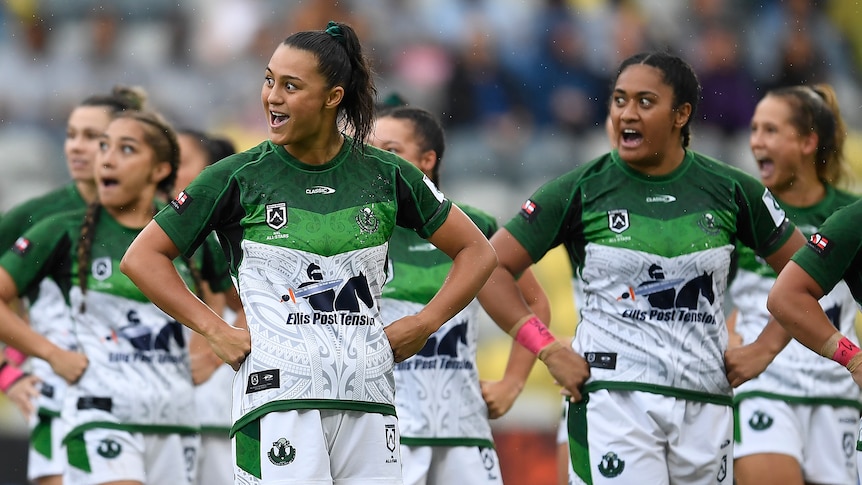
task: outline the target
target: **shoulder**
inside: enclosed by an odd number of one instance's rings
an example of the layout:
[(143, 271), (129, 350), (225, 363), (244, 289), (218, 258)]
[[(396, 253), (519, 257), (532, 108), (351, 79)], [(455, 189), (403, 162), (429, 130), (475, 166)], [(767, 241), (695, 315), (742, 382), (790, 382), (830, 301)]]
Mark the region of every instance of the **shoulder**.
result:
[(4, 216), (2, 221), (5, 225), (15, 221), (20, 223), (21, 218), (37, 220), (37, 219), (53, 213), (67, 211), (73, 208), (83, 208), (86, 204), (77, 192), (73, 184), (67, 184), (42, 195), (29, 199), (11, 208)]

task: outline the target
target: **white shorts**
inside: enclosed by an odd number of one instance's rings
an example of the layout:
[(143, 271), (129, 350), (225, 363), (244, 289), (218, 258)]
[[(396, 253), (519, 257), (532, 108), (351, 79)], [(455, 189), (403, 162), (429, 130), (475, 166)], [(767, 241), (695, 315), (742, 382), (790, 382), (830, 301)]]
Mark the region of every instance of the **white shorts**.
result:
[(641, 483), (655, 485), (683, 484), (692, 485), (731, 485), (733, 481), (732, 441), (733, 433), (732, 407), (695, 401), (638, 391), (617, 391), (599, 390), (585, 394), (585, 400), (578, 403), (572, 403), (569, 408), (568, 428), (574, 477), (570, 475), (570, 484), (620, 485), (626, 483)]
[(199, 435), (162, 434), (142, 433), (102, 428), (90, 429), (66, 442), (69, 465), (66, 475), (68, 482), (78, 485), (93, 485), (122, 480), (136, 481), (147, 484), (164, 484), (193, 485), (195, 476), (196, 455), (199, 444)]
[(489, 484), (502, 485), (502, 477), (496, 452), (493, 448), (473, 446), (411, 446), (401, 445), (401, 455), (403, 462), (403, 478), (404, 485), (445, 485), (461, 483), (466, 484)]
[(65, 432), (64, 421), (58, 417), (38, 414), (31, 418), (31, 426), (27, 473), (28, 480), (33, 482), (39, 478), (58, 475), (63, 475), (64, 471), (67, 466), (66, 450), (62, 443)]
[(201, 445), (198, 452), (197, 475), (196, 481), (197, 485), (234, 485), (234, 472), (231, 441), (226, 431), (223, 436), (210, 433), (201, 433)]
[(735, 445), (734, 455), (737, 459), (754, 454), (773, 453), (791, 456), (799, 462), (806, 482), (855, 485), (857, 480), (856, 449), (856, 439), (859, 428), (859, 410), (849, 407), (835, 407), (827, 405), (813, 405), (793, 404), (775, 399), (755, 397), (741, 400), (738, 407), (740, 442)]
[(371, 483), (383, 485), (402, 485), (402, 481), (399, 431), (396, 416), (354, 411), (309, 409), (269, 413), (238, 430), (232, 439), (237, 485), (265, 484), (270, 485), (366, 485)]

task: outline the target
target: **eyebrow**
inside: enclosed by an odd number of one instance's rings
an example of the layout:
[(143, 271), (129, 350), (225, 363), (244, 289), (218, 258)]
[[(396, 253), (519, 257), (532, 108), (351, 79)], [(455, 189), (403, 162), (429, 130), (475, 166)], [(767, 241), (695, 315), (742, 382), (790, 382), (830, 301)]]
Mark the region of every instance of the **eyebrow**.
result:
[(302, 79), (298, 77), (290, 75), (285, 75), (275, 76), (275, 74), (269, 66), (267, 66), (264, 70), (276, 77), (280, 80), (296, 80), (301, 81)]
[[(658, 97), (658, 93), (657, 93), (650, 91), (639, 91), (632, 94), (639, 96), (651, 96)], [(616, 88), (612, 91), (615, 93), (627, 93), (628, 95), (628, 92), (622, 89)]]

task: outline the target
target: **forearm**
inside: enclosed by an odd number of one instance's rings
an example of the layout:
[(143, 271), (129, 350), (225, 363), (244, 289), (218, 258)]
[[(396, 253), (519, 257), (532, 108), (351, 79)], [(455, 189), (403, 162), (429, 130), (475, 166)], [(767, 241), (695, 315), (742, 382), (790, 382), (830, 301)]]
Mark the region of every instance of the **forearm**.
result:
[(121, 265), (121, 269), (138, 287), (148, 298), (152, 302), (179, 322), (196, 332), (206, 336), (210, 335), (226, 323), (214, 311), (194, 295), (179, 274), (173, 264), (171, 259), (160, 253), (152, 251), (139, 250), (129, 257), (124, 258)]
[(508, 333), (521, 321), (533, 312), (526, 302), (512, 274), (504, 267), (498, 266), (492, 273), (487, 282), (477, 296), (480, 303), (488, 314), (502, 330)]
[(36, 357), (47, 361), (52, 353), (61, 349), (54, 344), (42, 335), (35, 331), (14, 311), (5, 303), (0, 303), (0, 340), (10, 346), (27, 355)]
[(837, 331), (825, 314), (817, 299), (810, 295), (804, 294), (793, 295), (789, 294), (770, 294), (768, 307), (775, 319), (769, 322), (777, 321), (789, 336), (797, 340), (805, 346), (819, 354), (826, 341)]
[(774, 317), (770, 317), (768, 322), (757, 338), (756, 341), (769, 351), (774, 357), (783, 350), (792, 339), (791, 335), (784, 328)]
[(454, 257), (452, 266), (443, 284), (437, 293), (417, 315), (423, 323), (432, 324), (432, 331), (436, 331), (441, 325), (453, 317), (475, 298), (496, 265), (496, 255), (486, 243), (467, 246)]

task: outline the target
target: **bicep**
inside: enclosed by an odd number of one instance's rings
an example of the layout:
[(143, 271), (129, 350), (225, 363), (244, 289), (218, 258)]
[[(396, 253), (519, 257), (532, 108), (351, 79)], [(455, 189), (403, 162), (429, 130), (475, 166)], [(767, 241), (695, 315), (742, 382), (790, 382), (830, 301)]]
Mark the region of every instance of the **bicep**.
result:
[(770, 292), (782, 298), (794, 298), (794, 295), (808, 295), (818, 300), (824, 295), (824, 291), (812, 276), (800, 266), (791, 260), (783, 269), (776, 280)]
[(124, 260), (155, 253), (162, 255), (172, 260), (180, 255), (180, 251), (174, 242), (161, 227), (156, 221), (151, 221), (141, 232), (135, 239), (127, 250)]

